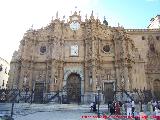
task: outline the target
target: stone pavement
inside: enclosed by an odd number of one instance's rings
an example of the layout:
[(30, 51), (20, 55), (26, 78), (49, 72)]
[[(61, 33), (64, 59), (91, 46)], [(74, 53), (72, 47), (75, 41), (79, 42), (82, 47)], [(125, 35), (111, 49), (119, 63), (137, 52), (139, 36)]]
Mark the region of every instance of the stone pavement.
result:
[[(90, 105), (86, 105), (68, 104), (52, 104), (54, 103), (48, 104), (38, 104), (20, 103), (15, 103), (14, 110), (14, 116), (15, 120), (55, 120), (77, 120), (94, 120), (98, 119), (97, 116), (97, 113), (91, 112), (90, 111)], [(126, 120), (126, 116), (124, 110), (122, 113), (124, 114), (120, 116), (111, 115), (110, 117), (110, 114), (108, 110), (108, 106), (106, 105), (100, 105), (100, 112), (101, 118), (99, 118), (99, 119), (104, 120)], [(6, 114), (10, 115), (11, 105), (11, 103), (0, 103), (0, 114)], [(152, 117), (156, 117), (154, 113), (146, 112), (144, 113), (148, 116), (147, 120), (156, 120), (156, 119)], [(139, 112), (137, 112), (136, 111), (135, 116), (138, 116)], [(58, 117), (59, 116), (61, 117)]]

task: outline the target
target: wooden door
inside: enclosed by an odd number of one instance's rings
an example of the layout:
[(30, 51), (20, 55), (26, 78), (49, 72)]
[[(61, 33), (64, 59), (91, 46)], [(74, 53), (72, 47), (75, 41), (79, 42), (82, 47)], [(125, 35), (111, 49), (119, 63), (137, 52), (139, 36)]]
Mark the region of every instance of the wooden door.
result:
[(73, 74), (70, 74), (67, 80), (67, 93), (68, 101), (71, 103), (80, 103), (81, 101), (81, 87), (80, 80), (80, 76), (77, 74), (71, 73)]
[(105, 103), (109, 103), (107, 102), (112, 101), (114, 100), (114, 87), (113, 83), (104, 83), (104, 91)]
[(44, 87), (44, 83), (37, 83), (35, 84), (34, 97), (34, 102), (38, 103), (42, 103), (43, 101), (43, 95)]

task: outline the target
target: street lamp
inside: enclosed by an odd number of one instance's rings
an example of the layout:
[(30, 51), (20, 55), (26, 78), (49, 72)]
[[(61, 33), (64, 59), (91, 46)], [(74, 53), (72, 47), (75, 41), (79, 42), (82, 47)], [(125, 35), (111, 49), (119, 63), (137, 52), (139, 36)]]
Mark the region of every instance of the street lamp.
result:
[(25, 87), (25, 103), (26, 103), (28, 98), (27, 97), (28, 94), (27, 94), (29, 90), (29, 88), (27, 87)]
[(124, 85), (125, 83), (124, 76), (122, 76), (121, 85), (122, 94), (121, 98), (124, 102), (124, 95), (123, 97), (125, 86)]
[(97, 86), (98, 96), (98, 108), (97, 115), (98, 113), (98, 118), (100, 118), (99, 105), (100, 107), (100, 98), (99, 100), (100, 96), (100, 88), (101, 90), (100, 86)]

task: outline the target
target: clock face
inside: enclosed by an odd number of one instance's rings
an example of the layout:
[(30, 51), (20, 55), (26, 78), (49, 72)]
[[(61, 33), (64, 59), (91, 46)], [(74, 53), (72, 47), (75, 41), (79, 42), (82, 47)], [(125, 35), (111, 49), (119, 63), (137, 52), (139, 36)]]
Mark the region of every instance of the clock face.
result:
[(80, 27), (80, 24), (78, 22), (74, 21), (70, 24), (70, 28), (75, 31), (76, 29), (77, 31)]
[(72, 45), (71, 48), (71, 56), (78, 56), (78, 45)]

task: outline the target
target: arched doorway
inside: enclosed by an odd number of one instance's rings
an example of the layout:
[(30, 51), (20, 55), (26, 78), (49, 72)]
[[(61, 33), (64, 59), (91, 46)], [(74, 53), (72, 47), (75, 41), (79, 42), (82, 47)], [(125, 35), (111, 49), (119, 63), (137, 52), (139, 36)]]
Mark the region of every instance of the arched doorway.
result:
[(155, 79), (157, 80), (154, 80), (153, 86), (154, 90), (154, 95), (157, 100), (160, 100), (160, 80), (159, 79)]
[(81, 101), (81, 80), (80, 75), (75, 73), (72, 73), (68, 76), (67, 81), (67, 96), (69, 103), (80, 103)]

